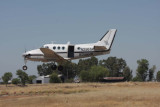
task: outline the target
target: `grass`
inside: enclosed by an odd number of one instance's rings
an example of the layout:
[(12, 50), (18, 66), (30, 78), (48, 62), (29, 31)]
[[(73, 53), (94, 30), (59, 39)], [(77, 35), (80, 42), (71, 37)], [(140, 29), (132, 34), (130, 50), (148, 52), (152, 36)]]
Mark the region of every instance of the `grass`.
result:
[(120, 83), (83, 83), (77, 84), (73, 83), (61, 84), (51, 84), (33, 85), (29, 85), (26, 87), (20, 87), (12, 85), (5, 87), (5, 85), (0, 85), (0, 107), (26, 107), (59, 107), (129, 107), (159, 107), (160, 103), (160, 83), (152, 82), (124, 82)]

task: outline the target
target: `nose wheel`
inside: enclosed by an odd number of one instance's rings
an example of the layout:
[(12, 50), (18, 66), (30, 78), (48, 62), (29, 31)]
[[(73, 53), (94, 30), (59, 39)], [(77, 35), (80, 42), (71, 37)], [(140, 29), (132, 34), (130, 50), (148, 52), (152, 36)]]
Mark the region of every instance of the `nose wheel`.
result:
[(27, 70), (28, 68), (26, 65), (27, 61), (25, 56), (24, 58), (24, 62), (25, 64), (22, 68), (23, 70)]
[(25, 64), (22, 68), (23, 70), (27, 70), (27, 66)]

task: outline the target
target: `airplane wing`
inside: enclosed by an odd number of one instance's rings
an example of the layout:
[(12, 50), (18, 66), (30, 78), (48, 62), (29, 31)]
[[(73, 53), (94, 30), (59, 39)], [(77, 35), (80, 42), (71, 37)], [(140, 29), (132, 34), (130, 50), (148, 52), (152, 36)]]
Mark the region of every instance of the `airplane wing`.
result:
[(46, 57), (48, 59), (52, 59), (59, 63), (61, 63), (67, 61), (67, 60), (62, 57), (50, 49), (46, 48), (40, 48), (40, 49), (44, 55), (44, 57)]
[(108, 49), (104, 46), (94, 46), (94, 50), (100, 51), (102, 50), (106, 50)]

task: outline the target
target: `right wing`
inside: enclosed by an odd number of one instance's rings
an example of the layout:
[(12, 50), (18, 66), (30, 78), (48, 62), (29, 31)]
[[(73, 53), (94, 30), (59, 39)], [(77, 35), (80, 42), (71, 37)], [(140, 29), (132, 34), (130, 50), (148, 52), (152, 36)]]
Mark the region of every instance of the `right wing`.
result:
[(50, 49), (46, 48), (40, 48), (40, 49), (44, 55), (44, 57), (48, 59), (52, 59), (59, 63), (66, 62), (68, 60), (66, 60), (62, 57)]

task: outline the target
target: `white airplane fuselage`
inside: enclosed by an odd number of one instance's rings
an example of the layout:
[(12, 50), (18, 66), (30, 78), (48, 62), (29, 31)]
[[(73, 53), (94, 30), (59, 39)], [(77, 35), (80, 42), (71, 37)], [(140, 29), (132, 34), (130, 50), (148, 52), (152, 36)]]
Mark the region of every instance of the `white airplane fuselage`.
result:
[[(56, 53), (60, 56), (67, 60), (70, 60), (83, 58), (88, 57), (102, 55), (111, 53), (110, 52), (110, 50), (95, 50), (94, 46), (95, 46), (94, 42), (93, 44), (79, 44), (75, 45), (67, 44), (45, 44), (43, 47), (43, 48), (47, 48), (55, 52)], [(27, 52), (23, 54), (24, 56), (27, 55), (29, 55), (25, 58), (27, 58), (27, 60), (33, 61), (37, 61), (46, 62), (55, 61), (56, 63), (56, 58), (45, 58), (45, 57), (43, 53), (40, 49), (34, 49), (36, 50), (32, 50)]]

